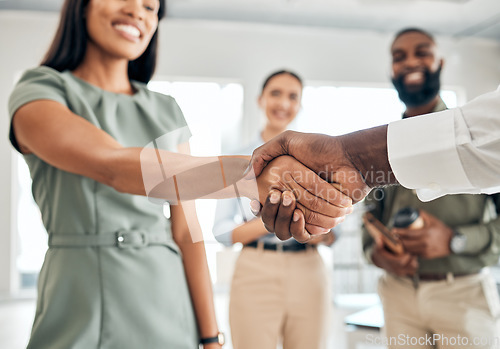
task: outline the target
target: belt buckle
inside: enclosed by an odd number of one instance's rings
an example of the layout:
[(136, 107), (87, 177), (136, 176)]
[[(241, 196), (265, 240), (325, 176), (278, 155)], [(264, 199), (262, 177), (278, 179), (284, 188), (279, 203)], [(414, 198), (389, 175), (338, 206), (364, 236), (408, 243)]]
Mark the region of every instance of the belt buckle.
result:
[(131, 231), (121, 230), (116, 233), (117, 246), (123, 249), (127, 248), (140, 247), (146, 247), (148, 244), (148, 238), (147, 234), (143, 231)]

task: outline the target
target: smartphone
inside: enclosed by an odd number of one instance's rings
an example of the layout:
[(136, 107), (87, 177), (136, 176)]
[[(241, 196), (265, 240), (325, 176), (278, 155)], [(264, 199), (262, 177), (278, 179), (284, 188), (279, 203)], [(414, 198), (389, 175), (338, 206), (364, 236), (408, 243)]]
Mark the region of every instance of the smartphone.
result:
[(399, 238), (388, 229), (385, 225), (373, 216), (370, 212), (366, 212), (363, 216), (363, 222), (365, 227), (372, 237), (376, 239), (381, 239), (390, 251), (397, 255), (400, 255), (404, 253), (404, 248), (402, 243)]

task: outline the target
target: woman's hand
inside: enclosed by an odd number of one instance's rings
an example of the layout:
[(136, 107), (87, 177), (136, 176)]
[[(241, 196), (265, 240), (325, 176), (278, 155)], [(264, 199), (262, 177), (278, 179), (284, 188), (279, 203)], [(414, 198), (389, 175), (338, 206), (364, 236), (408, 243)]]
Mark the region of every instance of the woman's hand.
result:
[(332, 246), (336, 239), (336, 237), (332, 230), (331, 229), (328, 233), (321, 235), (316, 235), (311, 238), (307, 243), (313, 245), (319, 245)]
[[(346, 215), (352, 212), (352, 200), (332, 185), (321, 178), (315, 173), (292, 157), (288, 156), (280, 156), (268, 164), (257, 178), (257, 192), (253, 198), (258, 198), (260, 203), (269, 207), (274, 206), (274, 210), (263, 210), (262, 217), (268, 231), (275, 232), (279, 239), (286, 240), (292, 236), (302, 243), (309, 240), (311, 235), (324, 234), (343, 220)], [(292, 223), (289, 219), (280, 219), (280, 217), (290, 217), (294, 215)]]

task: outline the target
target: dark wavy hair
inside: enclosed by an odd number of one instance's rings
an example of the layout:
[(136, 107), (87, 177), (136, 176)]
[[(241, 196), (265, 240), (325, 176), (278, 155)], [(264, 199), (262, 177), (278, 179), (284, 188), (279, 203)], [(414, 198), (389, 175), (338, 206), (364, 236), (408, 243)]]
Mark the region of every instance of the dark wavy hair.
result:
[[(90, 0), (65, 0), (61, 12), (58, 28), (50, 47), (40, 65), (49, 67), (59, 71), (70, 70), (74, 70), (80, 65), (84, 58), (86, 51), (88, 36), (85, 20), (85, 9)], [(156, 67), (158, 40), (158, 29), (157, 29), (144, 53), (135, 60), (129, 62), (128, 69), (129, 79), (146, 83), (150, 81)], [(159, 22), (165, 16), (166, 10), (166, 0), (159, 0), (160, 5), (158, 13), (158, 18)]]
[(287, 70), (279, 70), (269, 75), (265, 80), (262, 86), (262, 88), (261, 93), (262, 93), (272, 78), (273, 78), (279, 75), (287, 74), (295, 78), (300, 84), (302, 88), (303, 86), (303, 82), (301, 78), (295, 73), (291, 71)]

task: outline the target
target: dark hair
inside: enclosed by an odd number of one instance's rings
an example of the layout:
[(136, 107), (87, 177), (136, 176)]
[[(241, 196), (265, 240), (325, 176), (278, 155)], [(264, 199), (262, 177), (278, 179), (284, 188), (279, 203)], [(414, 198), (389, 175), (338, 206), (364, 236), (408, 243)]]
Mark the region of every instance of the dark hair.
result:
[(435, 43), (435, 39), (434, 39), (433, 35), (426, 31), (422, 29), (415, 27), (411, 27), (400, 30), (396, 33), (394, 38), (392, 42), (393, 43), (401, 36), (408, 33), (414, 32), (419, 33), (426, 36), (434, 43)]
[(266, 86), (267, 86), (271, 79), (278, 75), (287, 74), (297, 79), (301, 86), (302, 88), (303, 86), (303, 82), (301, 78), (295, 73), (291, 71), (285, 70), (279, 70), (281, 71), (277, 71), (269, 75), (264, 82), (262, 88), (261, 93), (263, 92)]
[[(41, 64), (52, 68), (59, 71), (70, 70), (76, 69), (84, 59), (88, 37), (85, 20), (85, 9), (90, 0), (66, 0), (62, 7), (59, 25), (57, 31), (49, 49), (46, 54)], [(129, 62), (128, 69), (129, 79), (147, 83), (151, 78), (154, 72), (156, 66), (158, 39), (158, 29), (154, 34), (148, 46), (143, 54), (133, 61)], [(158, 21), (164, 17), (165, 13), (166, 0), (159, 0), (160, 5), (158, 13)]]

